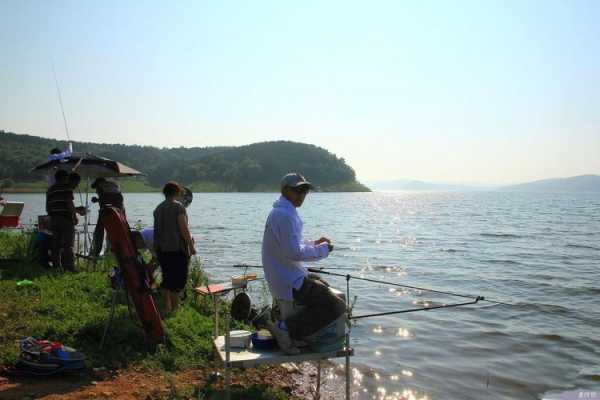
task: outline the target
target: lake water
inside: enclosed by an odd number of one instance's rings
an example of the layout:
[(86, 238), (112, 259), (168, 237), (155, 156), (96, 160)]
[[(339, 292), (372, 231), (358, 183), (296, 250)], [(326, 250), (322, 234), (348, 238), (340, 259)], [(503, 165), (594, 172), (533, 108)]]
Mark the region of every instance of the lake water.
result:
[[(584, 388), (600, 399), (600, 196), (596, 194), (536, 194), (492, 192), (449, 193), (399, 193), (310, 194), (301, 210), (307, 238), (330, 237), (337, 247), (330, 257), (314, 266), (348, 268), (359, 276), (476, 295), (515, 304), (511, 306), (480, 305), (360, 320), (353, 328), (352, 335), (356, 356), (352, 358), (355, 397), (362, 399), (407, 398), (426, 399), (538, 399), (549, 393)], [(197, 243), (197, 249), (208, 273), (217, 281), (241, 272), (230, 267), (237, 263), (260, 264), (260, 247), (265, 220), (276, 194), (197, 194), (189, 210), (191, 227)], [(426, 292), (395, 290), (391, 287), (351, 280), (351, 296), (358, 296), (354, 314), (388, 311), (459, 300)], [(131, 223), (152, 224), (152, 211), (161, 198), (159, 194), (127, 194), (126, 207)], [(24, 224), (43, 211), (43, 194), (15, 195), (7, 197), (26, 202)], [(340, 384), (342, 378), (331, 372), (328, 384), (331, 389)], [(330, 278), (331, 285), (344, 289), (343, 278)]]

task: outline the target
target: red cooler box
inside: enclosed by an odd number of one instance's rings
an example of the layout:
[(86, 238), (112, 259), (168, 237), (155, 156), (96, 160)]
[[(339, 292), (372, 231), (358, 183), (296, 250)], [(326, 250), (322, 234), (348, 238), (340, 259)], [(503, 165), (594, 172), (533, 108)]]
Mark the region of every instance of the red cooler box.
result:
[(19, 219), (21, 215), (24, 205), (24, 203), (20, 202), (5, 202), (0, 208), (0, 228), (13, 228), (19, 226)]

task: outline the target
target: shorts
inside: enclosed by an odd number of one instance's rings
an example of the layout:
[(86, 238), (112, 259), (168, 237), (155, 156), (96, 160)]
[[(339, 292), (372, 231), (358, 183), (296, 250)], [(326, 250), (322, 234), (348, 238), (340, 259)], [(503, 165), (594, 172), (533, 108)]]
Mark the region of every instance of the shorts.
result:
[(162, 281), (161, 288), (176, 292), (182, 291), (185, 287), (188, 279), (189, 263), (189, 258), (184, 252), (158, 252), (157, 256), (162, 272)]

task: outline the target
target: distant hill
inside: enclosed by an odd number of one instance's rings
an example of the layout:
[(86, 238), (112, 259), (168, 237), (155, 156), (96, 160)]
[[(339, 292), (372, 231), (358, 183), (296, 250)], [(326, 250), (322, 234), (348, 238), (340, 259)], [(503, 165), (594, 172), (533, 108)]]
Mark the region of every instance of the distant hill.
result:
[(472, 186), (443, 183), (437, 183), (414, 180), (393, 180), (391, 181), (368, 182), (369, 187), (375, 190), (396, 190), (419, 191), (456, 191), (479, 190), (486, 189)]
[(548, 179), (502, 187), (498, 190), (511, 191), (534, 192), (600, 192), (600, 175), (581, 175), (573, 177)]
[[(79, 153), (89, 153), (117, 160), (143, 172), (146, 176), (143, 183), (151, 188), (159, 188), (169, 180), (176, 180), (186, 185), (190, 185), (194, 191), (278, 191), (279, 179), (286, 173), (292, 171), (301, 172), (322, 191), (370, 191), (367, 187), (357, 182), (355, 172), (343, 159), (315, 145), (285, 141), (274, 141), (235, 147), (224, 147), (160, 148), (149, 146), (73, 142), (74, 152)], [(67, 142), (28, 135), (0, 131), (0, 183), (5, 187), (10, 186), (37, 187), (35, 183), (40, 181), (44, 177), (30, 172), (34, 166), (46, 161), (50, 148), (65, 148)]]

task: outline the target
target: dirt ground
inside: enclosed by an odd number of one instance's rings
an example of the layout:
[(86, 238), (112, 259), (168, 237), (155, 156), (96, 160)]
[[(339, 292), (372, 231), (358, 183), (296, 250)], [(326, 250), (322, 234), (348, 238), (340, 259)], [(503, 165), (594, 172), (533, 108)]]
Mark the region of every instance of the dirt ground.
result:
[[(174, 373), (155, 373), (131, 369), (124, 371), (109, 371), (102, 369), (95, 369), (80, 375), (63, 375), (47, 377), (29, 377), (12, 375), (5, 370), (0, 372), (0, 400), (16, 400), (35, 399), (54, 400), (61, 399), (70, 400), (93, 399), (142, 400), (175, 399), (196, 399), (197, 388), (212, 382), (215, 388), (223, 388), (223, 371), (219, 369), (220, 377), (214, 378), (214, 367), (181, 371)], [(285, 364), (279, 367), (267, 367), (258, 369), (236, 370), (232, 376), (232, 386), (248, 387), (261, 384), (280, 389), (298, 399), (313, 399), (316, 380), (316, 368), (312, 363), (297, 364)], [(333, 398), (327, 395), (320, 398)]]
[[(117, 371), (95, 370), (87, 374), (72, 376), (34, 377), (20, 377), (8, 375), (4, 372), (0, 377), (0, 399), (6, 400), (39, 399), (49, 400), (62, 399), (70, 400), (81, 399), (114, 399), (125, 400), (182, 399), (193, 398), (193, 394), (198, 385), (203, 385), (209, 381), (212, 369), (187, 370), (175, 373), (151, 373), (132, 370), (124, 371)], [(236, 371), (232, 378), (232, 385), (240, 385), (244, 387), (248, 387), (254, 384), (265, 384), (271, 387), (277, 387), (288, 393), (295, 392), (299, 395), (306, 394), (311, 390), (302, 389), (303, 373), (291, 373), (283, 368), (266, 368), (259, 370)], [(217, 379), (215, 387), (222, 387), (222, 377)]]

